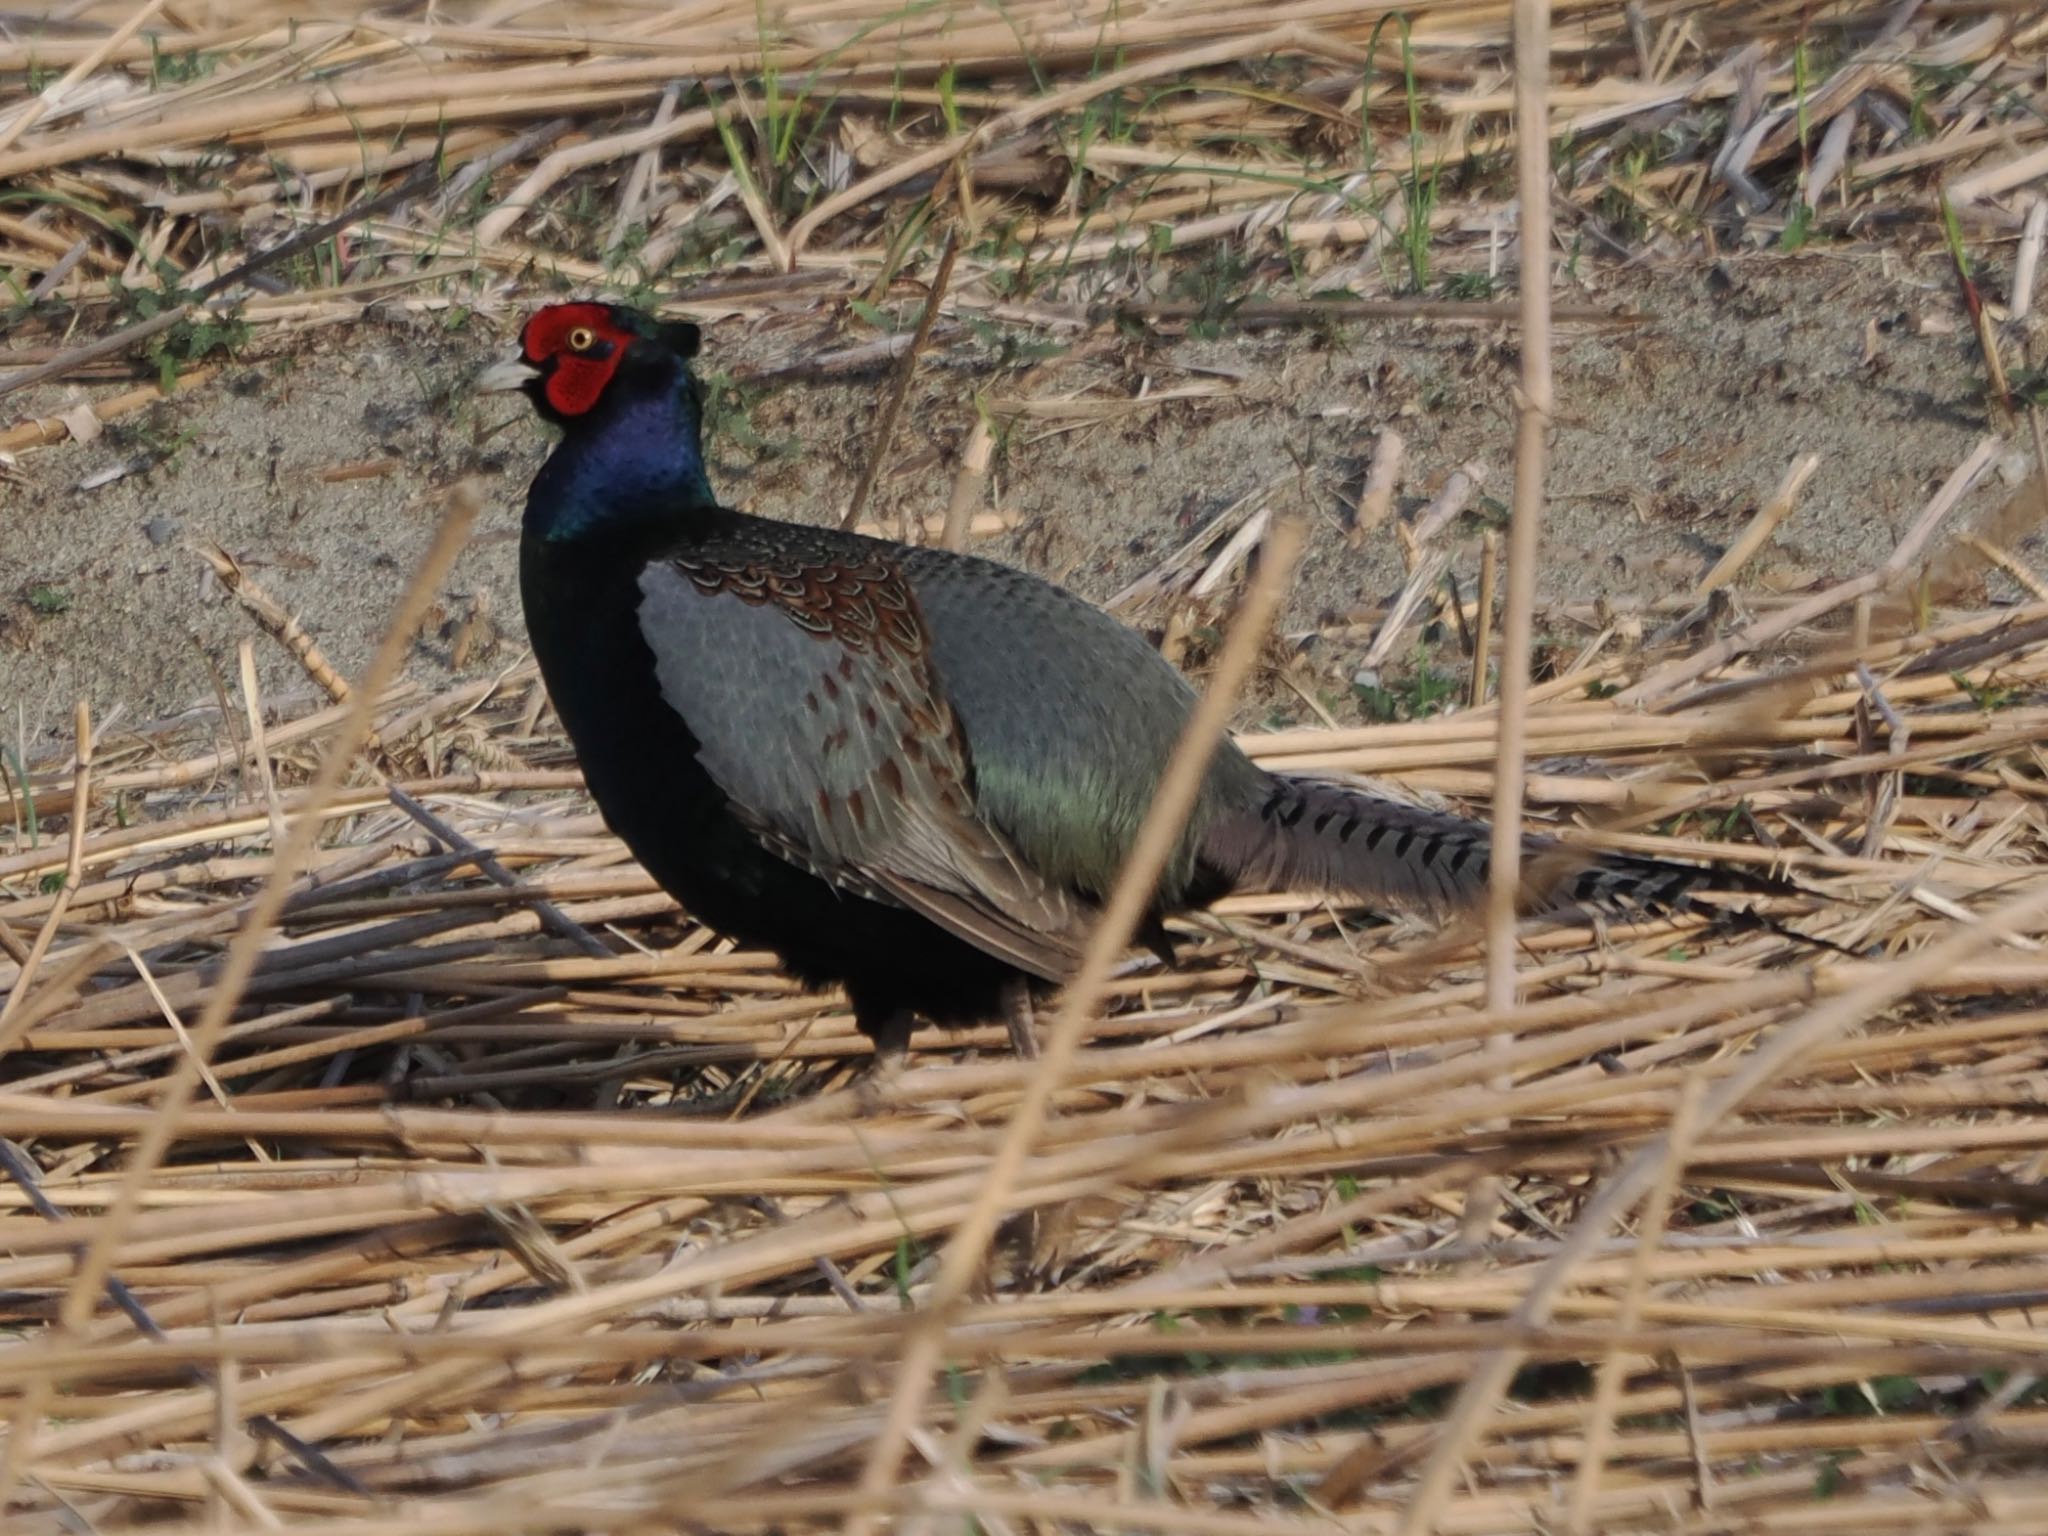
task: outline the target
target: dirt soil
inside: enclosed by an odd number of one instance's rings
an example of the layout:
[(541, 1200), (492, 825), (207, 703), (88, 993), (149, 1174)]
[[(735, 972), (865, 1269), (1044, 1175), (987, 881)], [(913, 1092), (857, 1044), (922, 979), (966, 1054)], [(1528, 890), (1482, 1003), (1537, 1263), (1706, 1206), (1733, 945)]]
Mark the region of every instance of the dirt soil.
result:
[[(471, 672), (505, 667), (523, 643), (515, 576), (517, 509), (549, 438), (520, 399), (471, 396), (467, 381), (503, 351), (522, 311), (509, 307), (497, 321), (371, 320), (259, 345), (215, 379), (98, 436), (25, 454), (0, 496), (0, 710), (30, 759), (68, 744), (70, 707), (80, 695), (133, 724), (235, 694), (235, 643), (256, 630), (187, 544), (214, 540), (296, 613), (343, 671), (361, 666), (432, 527), (432, 490), (468, 468), (490, 473), (491, 508), (410, 664), (423, 683), (447, 681), (454, 627), (481, 601), (497, 636), (462, 658)], [(1560, 328), (1555, 359), (1559, 409), (1540, 585), (1546, 601), (1662, 598), (1688, 589), (1801, 453), (1822, 455), (1795, 515), (1744, 578), (1783, 590), (1851, 574), (1882, 559), (1925, 498), (1988, 428), (1979, 360), (1943, 261), (1826, 252), (1732, 260), (1709, 271), (1611, 270), (1558, 296), (1642, 312), (1637, 326)], [(1229, 332), (1213, 340), (1114, 338), (1032, 380), (972, 338), (933, 352), (869, 512), (892, 528), (903, 510), (936, 517), (947, 502), (974, 395), (1116, 399), (1204, 388), (1206, 397), (1122, 406), (1092, 422), (1025, 416), (1004, 432), (991, 499), (1017, 526), (976, 546), (1103, 598), (1154, 565), (1206, 519), (1261, 488), (1312, 517), (1311, 544), (1288, 623), (1293, 631), (1388, 599), (1403, 573), (1391, 527), (1353, 551), (1342, 536), (1377, 430), (1392, 423), (1408, 443), (1399, 516), (1410, 517), (1459, 465), (1487, 468), (1476, 509), (1453, 530), (1457, 575), (1469, 593), (1480, 533), (1509, 500), (1515, 336), (1508, 329), (1408, 322)], [(874, 375), (784, 385), (721, 417), (713, 477), (728, 502), (764, 514), (816, 521), (838, 516), (865, 459), (886, 382)], [(778, 367), (873, 336), (804, 312), (713, 324), (704, 359), (711, 368)], [(1337, 719), (1359, 718), (1352, 683), (1366, 634), (1341, 630), (1310, 652), (1314, 691)], [(307, 680), (274, 643), (258, 641), (264, 687), (278, 703), (308, 698)], [(1949, 525), (1960, 530), (2005, 500), (2029, 461), (2015, 452)], [(51, 414), (82, 398), (77, 389), (30, 392), (9, 401), (9, 418)], [(1556, 613), (1546, 627), (1561, 645), (1584, 637)], [(1257, 716), (1311, 718), (1298, 697)]]

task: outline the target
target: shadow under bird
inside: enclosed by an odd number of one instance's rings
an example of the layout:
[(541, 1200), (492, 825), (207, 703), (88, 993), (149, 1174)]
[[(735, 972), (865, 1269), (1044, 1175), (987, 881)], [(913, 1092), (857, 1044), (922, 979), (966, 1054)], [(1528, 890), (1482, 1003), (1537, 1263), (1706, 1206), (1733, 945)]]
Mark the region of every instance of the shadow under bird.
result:
[[(523, 329), (519, 359), (487, 371), (480, 388), (521, 388), (563, 435), (529, 488), (521, 536), (521, 596), (539, 669), (607, 823), (684, 909), (720, 933), (772, 950), (804, 985), (843, 985), (860, 1027), (883, 1053), (900, 1053), (917, 1018), (948, 1026), (1004, 1018), (1027, 1049), (1030, 993), (1068, 977), (1131, 846), (1195, 698), (1188, 682), (1135, 631), (1047, 580), (985, 559), (747, 515), (719, 506), (703, 464), (696, 328), (601, 303), (541, 308)], [(1145, 941), (1170, 954), (1161, 919), (1238, 891), (1314, 890), (1384, 905), (1444, 909), (1474, 901), (1489, 879), (1486, 824), (1378, 797), (1348, 785), (1266, 772), (1226, 741), (1210, 763), (1194, 809), (1153, 896)], [(1715, 873), (1689, 865), (1608, 856), (1567, 869), (1529, 898), (1538, 904), (1680, 909)], [(1557, 846), (1531, 837), (1532, 856)]]

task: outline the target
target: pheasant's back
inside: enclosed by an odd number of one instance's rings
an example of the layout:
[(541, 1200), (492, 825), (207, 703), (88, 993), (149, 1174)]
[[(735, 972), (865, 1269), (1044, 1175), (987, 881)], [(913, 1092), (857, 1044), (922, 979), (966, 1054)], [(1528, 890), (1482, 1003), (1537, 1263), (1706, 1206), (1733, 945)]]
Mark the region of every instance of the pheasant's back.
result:
[[(1187, 682), (1139, 634), (1072, 594), (1023, 571), (978, 558), (919, 548), (900, 555), (931, 632), (938, 675), (969, 741), (982, 813), (1010, 836), (1044, 876), (1084, 891), (1105, 892), (1124, 860), (1195, 699)], [(1256, 803), (1265, 777), (1227, 741), (1212, 763), (1201, 800), (1162, 887), (1170, 903), (1186, 889), (1203, 832), (1226, 806)]]
[[(802, 586), (812, 572), (854, 566), (895, 566), (909, 583), (929, 636), (934, 677), (966, 740), (977, 814), (1006, 837), (1037, 875), (1055, 886), (1100, 896), (1114, 883), (1191, 709), (1194, 695), (1186, 681), (1140, 635), (1076, 596), (1024, 571), (981, 558), (879, 541), (829, 528), (778, 522), (721, 510), (703, 518), (676, 552), (753, 570), (759, 580)], [(1268, 778), (1226, 741), (1212, 761), (1204, 791), (1160, 887), (1163, 907), (1183, 906), (1190, 893), (1197, 852), (1214, 826), (1234, 811), (1256, 810)], [(730, 675), (758, 669), (746, 689), (787, 688), (786, 668), (740, 649), (715, 660)], [(839, 643), (820, 633), (816, 644)]]

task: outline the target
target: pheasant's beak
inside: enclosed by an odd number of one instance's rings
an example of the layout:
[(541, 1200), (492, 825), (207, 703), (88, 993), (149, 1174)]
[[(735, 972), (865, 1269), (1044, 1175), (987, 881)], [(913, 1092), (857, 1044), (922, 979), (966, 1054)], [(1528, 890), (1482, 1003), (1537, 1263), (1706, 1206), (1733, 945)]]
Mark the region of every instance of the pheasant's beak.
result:
[(540, 371), (520, 358), (498, 362), (488, 368), (476, 379), (474, 387), (478, 393), (517, 391), (541, 376)]

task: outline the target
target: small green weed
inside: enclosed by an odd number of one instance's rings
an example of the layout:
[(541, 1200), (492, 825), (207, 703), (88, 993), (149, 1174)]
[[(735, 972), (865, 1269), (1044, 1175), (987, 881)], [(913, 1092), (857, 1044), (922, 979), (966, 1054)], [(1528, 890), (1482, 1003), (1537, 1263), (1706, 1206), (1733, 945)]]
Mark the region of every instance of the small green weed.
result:
[(2008, 377), (2009, 390), (2016, 401), (2037, 408), (2048, 408), (2048, 369), (2023, 369), (2014, 370)]
[(848, 306), (856, 316), (875, 329), (888, 336), (914, 329), (915, 321), (891, 314), (880, 306), (864, 299), (855, 298), (848, 301)]
[(1781, 250), (1790, 253), (1802, 249), (1811, 239), (1816, 210), (1801, 197), (1793, 201), (1788, 211), (1785, 225), (1780, 234), (1778, 243)]
[(1823, 1456), (1814, 1484), (1814, 1499), (1819, 1500), (1832, 1499), (1844, 1490), (1848, 1480), (1841, 1468), (1852, 1453), (1844, 1452), (1834, 1452)]
[(154, 412), (126, 428), (125, 437), (149, 450), (154, 465), (172, 464), (197, 436), (197, 429), (192, 425), (181, 423), (169, 424), (159, 412)]
[(752, 411), (766, 395), (765, 390), (742, 383), (723, 371), (707, 370), (699, 373), (702, 430), (707, 439), (725, 439), (746, 451), (766, 458), (783, 459), (793, 457), (801, 450), (801, 443), (790, 433), (772, 437), (759, 431), (752, 421)]
[[(175, 389), (181, 371), (219, 352), (231, 354), (248, 340), (249, 326), (233, 314), (200, 308), (149, 339), (147, 354), (156, 367), (160, 386), (167, 394)], [(109, 282), (115, 299), (131, 322), (146, 321), (193, 301), (195, 296), (171, 284), (159, 288), (126, 286), (114, 278)]]
[[(839, 97), (837, 88), (820, 104), (811, 99), (820, 79), (836, 65), (844, 52), (857, 47), (874, 34), (936, 7), (942, 0), (913, 0), (896, 12), (878, 15), (851, 29), (844, 38), (820, 57), (793, 90), (776, 62), (787, 39), (774, 33), (764, 0), (756, 0), (756, 29), (761, 58), (762, 111), (756, 127), (760, 158), (760, 181), (765, 182), (766, 201), (783, 217), (798, 217), (819, 186), (816, 177), (797, 175), (817, 134), (824, 128)], [(737, 174), (741, 174), (735, 139), (723, 121), (719, 127)], [(952, 95), (950, 77), (940, 87), (943, 102)], [(894, 126), (898, 105), (892, 95), (889, 120)], [(958, 121), (957, 107), (947, 114), (949, 123)]]
[(1408, 21), (1405, 16), (1401, 20), (1402, 57), (1409, 126), (1410, 167), (1401, 184), (1405, 217), (1400, 243), (1407, 263), (1411, 292), (1422, 293), (1429, 281), (1431, 222), (1439, 191), (1438, 173), (1441, 169), (1441, 156), (1425, 175), (1422, 164), (1423, 136), (1421, 122), (1421, 101), (1414, 70), (1414, 58)]
[(54, 617), (68, 612), (73, 606), (74, 599), (65, 588), (52, 584), (33, 584), (27, 590), (24, 597), (31, 611), (40, 617)]
[(1203, 255), (1173, 273), (1166, 284), (1169, 295), (1194, 304), (1196, 313), (1189, 323), (1189, 335), (1211, 340), (1223, 334), (1235, 310), (1249, 298), (1252, 267), (1243, 251), (1226, 242), (1217, 242), (1207, 247)]
[(1966, 694), (1978, 709), (1988, 712), (1995, 712), (2012, 708), (2025, 701), (2026, 691), (2019, 687), (1988, 681), (1977, 683), (1961, 672), (1950, 672), (1950, 678), (1957, 688)]
[(995, 353), (994, 366), (999, 369), (1019, 364), (1033, 364), (1061, 355), (1068, 350), (1065, 344), (1038, 334), (967, 312), (960, 317), (969, 333)]
[(1714, 1191), (1692, 1202), (1687, 1209), (1690, 1220), (1697, 1225), (1710, 1225), (1733, 1219), (1741, 1215), (1741, 1208), (1724, 1192)]
[(1802, 34), (1796, 43), (1793, 63), (1796, 130), (1802, 164), (1802, 175), (1809, 155), (1810, 123), (1809, 103), (1810, 64), (1808, 39)]
[(1960, 280), (1968, 283), (1973, 271), (1963, 233), (1951, 202), (1944, 191), (1938, 194), (1938, 204), (1944, 240)]
[(170, 86), (182, 85), (211, 75), (220, 61), (217, 55), (192, 49), (181, 52), (164, 52), (155, 34), (149, 36), (150, 57), (149, 72), (149, 89), (154, 91)]
[(1615, 170), (1610, 174), (1596, 203), (1596, 211), (1618, 239), (1631, 243), (1645, 239), (1652, 230), (1640, 192), (1640, 184), (1655, 160), (1653, 143), (1633, 136), (1614, 158)]
[(1424, 655), (1418, 653), (1413, 671), (1406, 676), (1383, 683), (1353, 683), (1353, 691), (1368, 719), (1382, 723), (1421, 719), (1440, 712), (1459, 698), (1461, 691), (1458, 679), (1451, 673), (1437, 669)]
[(907, 1310), (913, 1306), (912, 1278), (916, 1265), (921, 1258), (915, 1239), (905, 1234), (897, 1239), (892, 1266), (892, 1277), (899, 1304)]

